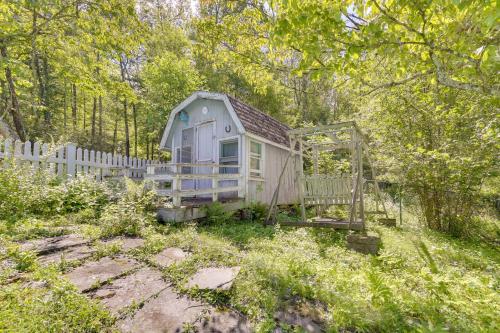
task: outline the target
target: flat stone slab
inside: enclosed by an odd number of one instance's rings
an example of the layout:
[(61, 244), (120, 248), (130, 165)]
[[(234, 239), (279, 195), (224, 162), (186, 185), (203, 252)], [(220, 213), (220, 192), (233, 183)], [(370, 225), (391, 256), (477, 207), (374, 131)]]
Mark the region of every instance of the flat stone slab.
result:
[(113, 314), (118, 314), (119, 310), (135, 303), (141, 303), (167, 287), (167, 283), (163, 279), (161, 273), (150, 268), (145, 267), (140, 269), (134, 273), (119, 279), (113, 281), (109, 284), (105, 285), (93, 293), (93, 297), (99, 299)]
[(105, 282), (109, 279), (114, 278), (126, 272), (139, 266), (139, 263), (135, 260), (122, 257), (113, 258), (105, 257), (96, 262), (89, 262), (77, 268), (65, 275), (81, 292), (89, 289), (99, 283)]
[(33, 251), (38, 252), (38, 254), (44, 254), (48, 253), (62, 250), (71, 247), (76, 246), (83, 245), (89, 242), (88, 240), (78, 235), (70, 234), (71, 235), (66, 235), (29, 241), (21, 244), (21, 250), (24, 251), (32, 250)]
[(252, 332), (245, 317), (242, 316), (237, 313), (228, 311), (227, 312), (223, 312), (213, 309), (211, 309), (195, 324), (196, 332), (201, 333), (227, 333), (231, 332), (238, 333), (248, 333)]
[(91, 256), (95, 252), (90, 246), (86, 245), (76, 246), (67, 248), (60, 251), (50, 252), (46, 254), (39, 256), (38, 260), (41, 264), (46, 265), (54, 263), (57, 264), (63, 261), (63, 260), (68, 261), (80, 260), (85, 259)]
[[(281, 322), (286, 324), (292, 326), (292, 329), (301, 327), (303, 331), (310, 333), (320, 333), (324, 332), (320, 325), (318, 324), (309, 317), (303, 316), (298, 313), (294, 311), (281, 311), (276, 313), (274, 317), (277, 322)], [(281, 330), (277, 330), (279, 331), (274, 332), (281, 332)]]
[(157, 254), (153, 257), (153, 261), (158, 265), (163, 267), (167, 267), (173, 264), (181, 261), (185, 259), (189, 254), (181, 249), (179, 248), (165, 248), (164, 250)]
[(166, 288), (156, 298), (152, 299), (144, 305), (141, 309), (136, 312), (134, 316), (123, 319), (117, 323), (117, 327), (123, 332), (138, 332), (159, 333), (184, 332), (184, 323), (193, 323), (200, 319), (207, 307), (201, 303), (190, 299), (185, 296), (180, 296), (172, 288)]
[(201, 269), (191, 277), (187, 284), (188, 288), (198, 287), (200, 289), (210, 289), (229, 290), (231, 287), (235, 278), (241, 269), (238, 265), (234, 267), (224, 267), (220, 268), (216, 267), (206, 268)]
[(103, 242), (104, 244), (119, 243), (121, 246), (122, 251), (126, 252), (133, 249), (144, 246), (145, 242), (144, 239), (140, 238), (126, 237), (122, 237), (124, 238), (116, 238), (107, 240)]

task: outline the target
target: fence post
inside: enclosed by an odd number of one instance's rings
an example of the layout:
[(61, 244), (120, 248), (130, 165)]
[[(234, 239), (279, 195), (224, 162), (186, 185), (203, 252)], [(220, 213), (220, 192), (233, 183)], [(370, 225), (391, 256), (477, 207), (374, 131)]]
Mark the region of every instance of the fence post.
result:
[(180, 194), (181, 186), (181, 181), (179, 178), (178, 170), (179, 172), (179, 167), (176, 163), (174, 166), (174, 177), (172, 183), (172, 202), (174, 207), (180, 207), (181, 203), (181, 198)]
[(4, 156), (5, 158), (9, 158), (13, 156), (11, 156), (12, 143), (12, 139), (9, 138), (4, 141)]
[(212, 168), (212, 187), (213, 191), (212, 196), (212, 201), (214, 202), (218, 201), (218, 179), (216, 176), (217, 173), (218, 175), (218, 167), (214, 166)]
[(41, 144), (39, 141), (35, 141), (33, 145), (33, 169), (36, 170), (40, 167), (40, 154)]
[(76, 145), (72, 143), (68, 143), (66, 146), (66, 157), (67, 171), (67, 175), (72, 176), (70, 177), (75, 177), (76, 173)]

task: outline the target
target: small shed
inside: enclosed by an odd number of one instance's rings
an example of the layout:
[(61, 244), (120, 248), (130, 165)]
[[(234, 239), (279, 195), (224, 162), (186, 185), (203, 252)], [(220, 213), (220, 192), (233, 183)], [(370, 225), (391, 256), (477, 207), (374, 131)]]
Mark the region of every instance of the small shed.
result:
[(298, 193), (295, 183), (297, 163), (291, 163), (288, 159), (298, 159), (296, 154), (290, 158), (290, 142), (287, 132), (291, 128), (267, 114), (227, 94), (200, 91), (194, 93), (172, 110), (161, 140), (160, 149), (170, 151), (172, 156), (170, 163), (149, 167), (149, 177), (158, 182), (157, 193), (172, 197), (174, 206), (187, 205), (191, 202), (214, 201), (224, 201), (237, 198), (246, 203), (257, 202), (270, 203), (280, 178), (281, 188), (277, 204), (290, 204), (298, 202)]

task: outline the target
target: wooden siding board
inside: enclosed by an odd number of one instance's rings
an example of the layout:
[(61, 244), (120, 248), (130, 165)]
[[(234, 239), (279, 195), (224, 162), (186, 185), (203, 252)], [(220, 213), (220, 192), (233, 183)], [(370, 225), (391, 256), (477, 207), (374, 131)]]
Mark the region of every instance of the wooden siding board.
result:
[[(264, 168), (264, 177), (263, 181), (248, 179), (248, 196), (250, 202), (255, 201), (261, 202), (266, 204), (270, 203), (277, 185), (278, 180), (286, 161), (289, 151), (271, 145), (262, 143), (265, 145)], [(283, 177), (277, 204), (292, 204), (297, 202), (298, 198), (298, 193), (294, 179), (294, 163), (289, 162), (286, 169)]]

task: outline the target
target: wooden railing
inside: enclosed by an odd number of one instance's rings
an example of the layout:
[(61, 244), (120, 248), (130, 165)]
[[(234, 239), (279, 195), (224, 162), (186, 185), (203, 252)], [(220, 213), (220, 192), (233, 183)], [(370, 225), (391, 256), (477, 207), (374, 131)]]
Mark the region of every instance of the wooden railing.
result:
[(304, 198), (306, 204), (325, 204), (329, 205), (336, 204), (350, 204), (352, 200), (352, 177), (348, 176), (339, 176), (314, 175), (310, 176), (304, 176), (301, 182), (304, 187)]
[[(154, 185), (157, 195), (171, 197), (174, 206), (180, 206), (182, 198), (189, 197), (211, 195), (213, 201), (217, 201), (220, 193), (231, 192), (237, 192), (239, 197), (243, 197), (243, 180), (239, 165), (224, 165), (209, 163), (170, 163), (166, 164), (152, 164), (147, 166), (147, 170), (145, 178), (154, 182)], [(236, 185), (228, 184), (218, 184), (224, 181), (236, 182)], [(182, 187), (187, 181), (191, 181), (187, 189)], [(166, 183), (170, 183), (170, 188), (161, 188)]]
[(65, 176), (90, 175), (98, 180), (113, 177), (120, 177), (124, 176), (141, 180), (146, 172), (147, 165), (158, 162), (124, 156), (120, 154), (115, 154), (79, 148), (75, 145), (71, 143), (60, 145), (50, 145), (46, 143), (28, 141), (24, 142), (7, 139), (0, 142), (0, 160), (13, 159), (18, 163), (29, 164), (33, 169), (42, 168), (46, 169), (59, 176)]

